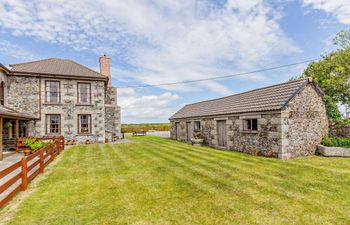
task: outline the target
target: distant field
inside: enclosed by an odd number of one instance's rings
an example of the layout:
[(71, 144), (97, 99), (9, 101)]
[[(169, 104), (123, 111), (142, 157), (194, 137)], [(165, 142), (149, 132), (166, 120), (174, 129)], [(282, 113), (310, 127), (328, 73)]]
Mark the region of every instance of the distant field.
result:
[(170, 129), (170, 124), (168, 123), (153, 123), (149, 124), (122, 124), (122, 132), (126, 133), (130, 133), (136, 130), (140, 130), (147, 131), (151, 130), (160, 131), (169, 131)]

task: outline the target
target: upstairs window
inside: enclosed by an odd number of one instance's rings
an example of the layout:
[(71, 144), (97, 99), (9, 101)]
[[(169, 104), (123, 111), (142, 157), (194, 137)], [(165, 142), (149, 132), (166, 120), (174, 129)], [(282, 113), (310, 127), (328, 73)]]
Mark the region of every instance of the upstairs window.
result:
[(45, 85), (46, 97), (46, 102), (49, 103), (60, 103), (60, 82), (58, 81), (46, 81)]
[(5, 97), (5, 82), (1, 82), (0, 87), (0, 104), (3, 105), (4, 105)]
[(61, 132), (61, 118), (59, 114), (50, 114), (46, 115), (46, 133), (49, 134), (60, 134)]
[(79, 127), (78, 133), (83, 134), (90, 134), (91, 132), (91, 115), (85, 114), (83, 115), (78, 115), (78, 129)]
[(256, 131), (258, 130), (257, 119), (244, 119), (243, 122), (243, 130), (246, 131)]
[(89, 83), (78, 83), (78, 103), (81, 104), (91, 104), (91, 84)]
[(195, 121), (194, 124), (194, 130), (196, 131), (200, 131), (201, 130), (201, 126), (200, 121)]

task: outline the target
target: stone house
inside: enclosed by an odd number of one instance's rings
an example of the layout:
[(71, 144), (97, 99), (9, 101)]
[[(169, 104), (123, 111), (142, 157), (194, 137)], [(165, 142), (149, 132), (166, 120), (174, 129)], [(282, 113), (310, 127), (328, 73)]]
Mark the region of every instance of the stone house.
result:
[(287, 158), (311, 155), (315, 154), (317, 146), (321, 142), (322, 138), (328, 134), (328, 121), (325, 106), (322, 99), (323, 93), (313, 81), (309, 78), (287, 82), (234, 95), (217, 99), (190, 104), (185, 106), (177, 112), (169, 119), (171, 123), (171, 138), (190, 142), (194, 132), (199, 133), (203, 138), (205, 144), (216, 148), (241, 151), (246, 153), (272, 157)]
[[(68, 59), (52, 58), (36, 61), (10, 65), (10, 70), (2, 65), (0, 72), (0, 108), (11, 110), (17, 113), (23, 114), (32, 120), (26, 121), (20, 121), (24, 128), (22, 133), (13, 136), (54, 136), (63, 135), (66, 140), (75, 140), (81, 143), (87, 140), (95, 142), (104, 142), (107, 140), (117, 139), (120, 135), (120, 108), (117, 104), (117, 89), (111, 85), (110, 58), (104, 55), (100, 59), (100, 73)], [(14, 120), (9, 122), (17, 123)]]

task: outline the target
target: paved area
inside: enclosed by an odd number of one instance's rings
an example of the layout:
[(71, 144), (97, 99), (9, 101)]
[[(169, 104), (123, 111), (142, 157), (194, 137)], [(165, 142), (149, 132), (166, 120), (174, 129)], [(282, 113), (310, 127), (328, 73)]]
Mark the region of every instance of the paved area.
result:
[(2, 170), (15, 163), (19, 161), (20, 161), (23, 156), (23, 153), (9, 152), (4, 152), (4, 157), (2, 161), (0, 161), (0, 170)]
[[(0, 161), (0, 171), (4, 169), (21, 160), (21, 159), (24, 155), (21, 153), (9, 152), (11, 153), (5, 153), (4, 156), (3, 161)], [(1, 200), (6, 197), (9, 193), (21, 184), (21, 179), (19, 179), (19, 180), (9, 187), (7, 190), (0, 194), (0, 200)], [(1, 179), (0, 180), (0, 185), (4, 184), (4, 183), (21, 172), (21, 167), (18, 168), (6, 176)], [(39, 169), (39, 164), (32, 169), (32, 170), (28, 172), (28, 176), (29, 176), (37, 170)], [(35, 158), (28, 162), (28, 167), (32, 164), (36, 162), (37, 159), (38, 161), (38, 157)], [(50, 157), (46, 158), (45, 162), (49, 159), (49, 158)]]
[(162, 137), (169, 138), (170, 136), (170, 131), (151, 131), (147, 132), (147, 135), (152, 135)]

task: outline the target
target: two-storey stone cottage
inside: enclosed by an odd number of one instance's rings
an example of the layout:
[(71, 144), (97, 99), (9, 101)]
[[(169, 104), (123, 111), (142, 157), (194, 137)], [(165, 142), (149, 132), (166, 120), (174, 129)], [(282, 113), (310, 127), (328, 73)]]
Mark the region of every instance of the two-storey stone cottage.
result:
[[(111, 85), (110, 58), (104, 55), (100, 59), (100, 72), (95, 71), (71, 60), (66, 59), (54, 58), (10, 65), (10, 69), (2, 66), (0, 77), (0, 97), (1, 109), (13, 110), (13, 112), (19, 113), (21, 121), (14, 118), (9, 118), (7, 122), (13, 123), (12, 127), (23, 128), (21, 133), (9, 136), (14, 138), (18, 136), (56, 136), (61, 135), (70, 140), (75, 140), (81, 143), (87, 140), (98, 142), (112, 141), (120, 136), (120, 108), (117, 104), (117, 89)], [(8, 135), (3, 132), (6, 137)]]
[(311, 79), (302, 79), (258, 89), (222, 98), (190, 104), (185, 106), (177, 112), (170, 118), (171, 126), (171, 137), (178, 140), (190, 142), (194, 133), (199, 133), (203, 138), (205, 143), (213, 147), (240, 151), (252, 154), (285, 158), (304, 156), (314, 154), (323, 137), (328, 134), (328, 121), (324, 103), (322, 99), (323, 93)]

